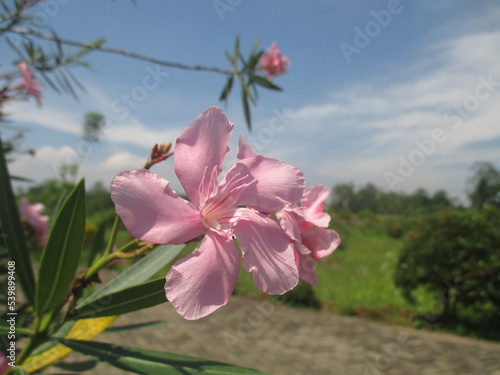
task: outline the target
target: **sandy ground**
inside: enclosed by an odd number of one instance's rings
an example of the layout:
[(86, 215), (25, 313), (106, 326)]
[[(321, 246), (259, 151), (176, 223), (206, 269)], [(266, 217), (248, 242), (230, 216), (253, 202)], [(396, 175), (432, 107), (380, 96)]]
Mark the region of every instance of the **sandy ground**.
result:
[[(115, 323), (116, 326), (166, 319), (165, 323), (133, 331), (101, 334), (96, 340), (100, 341), (189, 355), (253, 368), (275, 375), (325, 375), (330, 374), (353, 375), (379, 375), (383, 374), (420, 375), (500, 375), (500, 343), (465, 338), (448, 334), (422, 331), (400, 326), (386, 324), (311, 310), (293, 308), (269, 301), (259, 301), (233, 296), (229, 305), (198, 321), (186, 321), (176, 313), (168, 303), (120, 317)], [(110, 375), (120, 375), (129, 373), (104, 364), (100, 364), (85, 374)], [(71, 354), (66, 361), (78, 361), (86, 358), (77, 354)]]

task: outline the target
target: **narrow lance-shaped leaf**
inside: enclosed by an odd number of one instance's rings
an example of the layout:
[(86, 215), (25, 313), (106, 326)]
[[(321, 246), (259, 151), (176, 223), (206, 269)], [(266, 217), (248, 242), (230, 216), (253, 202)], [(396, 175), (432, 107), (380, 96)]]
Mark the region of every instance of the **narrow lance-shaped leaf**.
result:
[(269, 80), (263, 77), (257, 75), (251, 74), (249, 74), (249, 76), (250, 80), (261, 86), (269, 89), (278, 91), (282, 91), (281, 87), (278, 86)]
[(219, 100), (222, 101), (226, 100), (231, 91), (234, 78), (235, 77), (231, 75), (228, 79), (226, 84), (223, 89), (221, 94)]
[(141, 284), (113, 293), (103, 296), (99, 299), (88, 304), (82, 306), (76, 310), (75, 314), (68, 318), (73, 319), (94, 318), (98, 317), (120, 315), (157, 305), (166, 302), (165, 292), (164, 288), (165, 280), (162, 276), (162, 278), (151, 281)]
[(22, 225), (11, 184), (5, 156), (3, 150), (3, 144), (0, 137), (0, 222), (3, 239), (8, 249), (10, 255), (11, 261), (15, 262), (15, 277), (23, 291), (26, 299), (32, 305), (34, 305), (35, 299), (35, 280)]
[(105, 246), (105, 241), (104, 234), (105, 236), (106, 225), (103, 223), (98, 229), (97, 233), (94, 237), (90, 250), (88, 253), (85, 266), (90, 267), (97, 258), (100, 255), (104, 252)]
[(79, 262), (84, 238), (85, 228), (85, 193), (84, 180), (82, 179), (75, 187), (63, 204), (58, 214), (43, 252), (39, 269), (39, 274), (36, 292), (36, 312), (39, 317), (59, 304), (67, 293), (74, 277)]
[(106, 330), (107, 333), (116, 332), (121, 332), (145, 328), (156, 325), (163, 324), (167, 321), (165, 320), (158, 320), (154, 321), (142, 323), (132, 324), (111, 327)]
[(248, 101), (247, 96), (247, 92), (243, 89), (243, 85), (242, 87), (242, 94), (241, 92), (242, 98), (242, 102), (244, 113), (245, 118), (248, 129), (249, 129), (250, 132), (252, 128), (251, 124), (251, 121), (250, 110)]
[(150, 375), (203, 375), (207, 374), (218, 375), (265, 375), (265, 373), (250, 369), (218, 362), (186, 356), (147, 349), (143, 349), (93, 341), (94, 342), (64, 339), (59, 339), (60, 342), (70, 348), (83, 354), (91, 356), (118, 368), (122, 369), (131, 373)]
[(102, 297), (144, 282), (148, 280), (154, 275), (168, 264), (178, 255), (185, 245), (162, 245), (157, 247), (154, 251), (131, 266), (110, 281), (91, 295), (78, 303), (77, 308), (78, 309), (85, 305), (89, 305)]
[(240, 56), (240, 39), (238, 34), (235, 41), (234, 54), (234, 58), (236, 62)]

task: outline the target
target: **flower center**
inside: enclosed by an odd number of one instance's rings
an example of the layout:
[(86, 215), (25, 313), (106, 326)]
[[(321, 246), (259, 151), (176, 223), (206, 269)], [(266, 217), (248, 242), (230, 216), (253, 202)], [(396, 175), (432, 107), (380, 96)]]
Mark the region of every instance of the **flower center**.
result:
[(224, 203), (225, 203), (226, 199), (219, 199), (216, 196), (214, 200), (210, 199), (206, 204), (201, 211), (202, 218), (204, 223), (207, 228), (214, 230), (217, 232), (222, 232), (230, 230), (231, 226), (231, 221), (234, 217), (235, 210), (236, 208)]

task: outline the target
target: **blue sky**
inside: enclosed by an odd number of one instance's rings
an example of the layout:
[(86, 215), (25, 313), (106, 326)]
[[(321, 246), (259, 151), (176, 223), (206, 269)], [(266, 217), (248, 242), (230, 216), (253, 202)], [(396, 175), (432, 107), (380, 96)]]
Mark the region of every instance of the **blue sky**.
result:
[[(274, 81), (285, 89), (280, 93), (261, 90), (257, 106), (253, 110), (253, 133), (246, 130), (237, 89), (231, 96), (228, 105), (222, 107), (235, 128), (228, 165), (235, 160), (237, 135), (243, 134), (264, 155), (277, 158), (304, 169), (308, 185), (321, 184), (330, 187), (337, 183), (350, 182), (360, 185), (371, 182), (383, 189), (411, 192), (422, 186), (431, 192), (445, 188), (452, 196), (462, 196), (474, 161), (490, 161), (499, 166), (500, 122), (500, 4), (495, 1), (374, 1), (246, 0), (142, 2), (88, 0), (48, 0), (32, 9), (34, 13), (65, 38), (86, 41), (105, 37), (108, 45), (174, 62), (230, 68), (223, 51), (232, 49), (236, 35), (240, 35), (243, 54), (248, 53), (259, 38), (264, 49), (274, 41), (292, 63), (287, 74)], [(86, 59), (92, 66), (92, 71), (76, 68), (74, 72), (87, 89), (77, 101), (44, 88), (42, 109), (31, 103), (14, 103), (7, 108), (15, 125), (27, 130), (23, 147), (37, 149), (37, 157), (22, 156), (10, 166), (13, 173), (32, 177), (37, 181), (56, 176), (54, 166), (69, 160), (82, 161), (81, 172), (90, 183), (101, 181), (107, 185), (116, 173), (142, 166), (153, 143), (174, 142), (184, 128), (208, 106), (219, 105), (218, 98), (226, 77), (213, 73), (181, 71), (110, 54), (94, 53)], [(80, 131), (84, 113), (97, 110), (106, 116), (110, 128), (102, 142), (90, 150), (81, 142)], [(157, 86), (139, 101), (125, 104), (123, 95), (131, 95), (151, 71), (157, 71)], [(180, 190), (171, 161), (154, 169)], [(1, 41), (2, 67), (14, 60)]]

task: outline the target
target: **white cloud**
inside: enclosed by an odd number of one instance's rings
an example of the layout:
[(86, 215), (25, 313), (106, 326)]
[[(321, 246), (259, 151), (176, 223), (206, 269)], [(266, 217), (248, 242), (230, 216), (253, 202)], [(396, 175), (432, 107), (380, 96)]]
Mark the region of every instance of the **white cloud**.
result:
[(141, 123), (135, 119), (131, 119), (129, 122), (121, 124), (113, 125), (105, 134), (105, 138), (111, 142), (122, 143), (129, 143), (141, 146), (149, 149), (157, 143), (167, 143), (171, 142), (174, 143), (176, 138), (180, 135), (182, 131), (180, 128), (166, 127), (162, 130), (156, 130)]
[[(377, 81), (352, 86), (333, 93), (324, 105), (312, 104), (295, 110), (294, 128), (301, 136), (302, 148), (313, 150), (318, 147), (323, 147), (329, 139), (332, 145), (320, 162), (309, 160), (301, 162), (319, 180), (365, 182), (371, 181), (385, 186), (384, 170), (396, 173), (401, 156), (407, 159), (412, 152), (419, 149), (415, 141), (431, 138), (435, 128), (442, 128), (446, 142), (436, 143), (434, 150), (420, 166), (416, 166), (414, 173), (395, 188), (411, 191), (422, 185), (432, 189), (446, 188), (456, 194), (463, 190), (468, 169), (453, 167), (457, 165), (470, 165), (476, 160), (499, 160), (500, 154), (492, 149), (474, 149), (471, 145), (500, 137), (500, 129), (497, 125), (500, 117), (500, 108), (497, 104), (500, 94), (500, 31), (462, 36), (435, 44), (429, 49), (439, 53), (433, 55), (434, 63), (426, 66), (427, 71), (399, 80), (402, 75), (398, 73), (398, 79), (377, 77)], [(410, 66), (408, 72), (416, 68)], [(343, 151), (336, 152), (336, 147)]]

